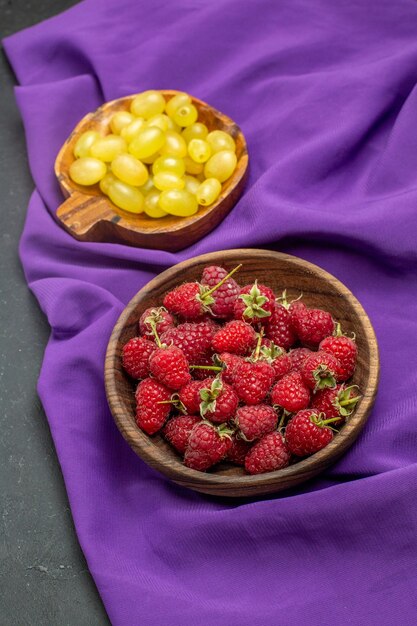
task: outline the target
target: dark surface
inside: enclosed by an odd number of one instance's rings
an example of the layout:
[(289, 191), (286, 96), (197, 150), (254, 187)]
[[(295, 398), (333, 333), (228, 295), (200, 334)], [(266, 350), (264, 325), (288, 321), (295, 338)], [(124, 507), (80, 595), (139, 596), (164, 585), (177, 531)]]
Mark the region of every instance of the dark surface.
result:
[[(36, 393), (36, 383), (49, 331), (47, 323), (25, 283), (17, 252), (18, 242), (23, 226), (26, 208), (33, 186), (27, 163), (23, 126), (13, 96), (14, 76), (2, 53), (0, 63), (1, 100), (0, 131), (0, 208), (2, 219), (0, 254), (0, 317), (1, 321), (0, 408), (0, 595), (1, 599), (0, 626), (87, 626), (105, 625), (109, 622), (77, 541), (61, 473), (45, 416)], [(0, 36), (4, 37), (49, 17), (75, 4), (72, 0), (0, 0)]]

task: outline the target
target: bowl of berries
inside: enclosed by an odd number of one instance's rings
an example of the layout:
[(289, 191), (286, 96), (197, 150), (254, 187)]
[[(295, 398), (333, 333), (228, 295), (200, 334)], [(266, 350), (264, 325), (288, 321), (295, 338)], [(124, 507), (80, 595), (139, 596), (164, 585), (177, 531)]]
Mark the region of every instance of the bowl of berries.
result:
[(108, 402), (119, 431), (137, 454), (148, 464), (182, 486), (208, 494), (232, 497), (256, 496), (286, 489), (312, 478), (338, 459), (355, 441), (367, 420), (376, 396), (379, 376), (379, 358), (376, 337), (369, 318), (356, 298), (340, 281), (322, 269), (297, 257), (265, 250), (243, 249), (207, 254), (187, 260), (161, 273), (138, 292), (122, 313), (109, 340), (105, 365), (105, 379)]
[(142, 93), (107, 102), (81, 120), (61, 148), (55, 163), (55, 173), (63, 193), (67, 198), (57, 210), (57, 217), (65, 229), (79, 240), (114, 242), (155, 249), (176, 250), (189, 246), (215, 228), (234, 206), (243, 191), (248, 171), (248, 158), (246, 142), (242, 131), (234, 121), (208, 104), (186, 93), (170, 90), (149, 90)]

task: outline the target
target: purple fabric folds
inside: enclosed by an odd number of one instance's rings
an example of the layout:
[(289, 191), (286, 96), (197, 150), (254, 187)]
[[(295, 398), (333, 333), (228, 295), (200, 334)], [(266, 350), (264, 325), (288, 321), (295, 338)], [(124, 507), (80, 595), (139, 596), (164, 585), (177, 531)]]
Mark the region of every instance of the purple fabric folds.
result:
[[(38, 386), (62, 466), (78, 536), (112, 623), (116, 626), (333, 626), (337, 624), (392, 626), (417, 625), (417, 130), (417, 3), (407, 0), (282, 1), (194, 0), (87, 0), (65, 13), (7, 39), (4, 45), (20, 85), (15, 89), (26, 132), (31, 169), (36, 184), (20, 248), (27, 279), (52, 327)], [(361, 301), (374, 323), (381, 350), (381, 381), (378, 399), (365, 431), (353, 448), (322, 477), (292, 492), (259, 501), (235, 502), (205, 497), (175, 486), (141, 462), (119, 435), (107, 407), (103, 383), (103, 361), (109, 334), (124, 305), (147, 280), (173, 263), (204, 252), (244, 246), (285, 250), (321, 265), (347, 284)], [(55, 223), (53, 215), (62, 198), (52, 170), (56, 152), (79, 119), (104, 101), (150, 88), (179, 88), (194, 94), (235, 118), (247, 136), (251, 160), (250, 182), (244, 196), (222, 225), (196, 245), (177, 254), (113, 245), (76, 242)]]

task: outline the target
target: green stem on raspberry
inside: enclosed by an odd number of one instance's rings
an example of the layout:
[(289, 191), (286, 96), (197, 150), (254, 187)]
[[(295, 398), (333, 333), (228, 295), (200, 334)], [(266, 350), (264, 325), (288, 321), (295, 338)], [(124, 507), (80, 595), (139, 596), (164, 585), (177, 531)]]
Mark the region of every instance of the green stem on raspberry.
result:
[(211, 294), (221, 286), (237, 271), (242, 267), (242, 264), (240, 264), (237, 266), (222, 279), (221, 279), (219, 283), (218, 283), (208, 291), (204, 292), (203, 296), (204, 298), (211, 295)]
[(159, 348), (163, 347), (159, 337), (156, 327), (156, 323), (153, 319), (149, 321), (152, 331), (153, 336), (154, 334), (155, 340)]
[(361, 396), (358, 396), (339, 402), (339, 406), (343, 407), (344, 406), (352, 406), (354, 405), (360, 400)]
[(278, 302), (285, 308), (288, 309), (291, 304), (299, 300), (303, 297), (303, 293), (299, 293), (301, 294), (296, 298), (290, 302), (288, 302), (287, 297), (287, 291), (288, 290), (284, 289), (281, 296), (277, 297), (276, 300)]
[(333, 423), (340, 420), (340, 417), (334, 417), (336, 418), (332, 418), (325, 420), (321, 420), (317, 422), (317, 425), (321, 427), (331, 423)]
[(259, 359), (260, 352), (263, 336), (264, 338), (264, 329), (262, 326), (261, 329), (259, 333), (256, 347), (253, 359), (254, 363), (255, 362)]
[(202, 369), (206, 370), (219, 371), (219, 372), (223, 370), (223, 368), (219, 366), (199, 365), (190, 365), (189, 367), (193, 369)]

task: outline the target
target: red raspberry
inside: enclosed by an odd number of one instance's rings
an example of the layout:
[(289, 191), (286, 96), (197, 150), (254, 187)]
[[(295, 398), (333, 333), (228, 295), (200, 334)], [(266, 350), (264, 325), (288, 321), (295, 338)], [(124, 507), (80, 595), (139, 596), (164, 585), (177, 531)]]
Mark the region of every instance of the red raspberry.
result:
[(174, 345), (182, 350), (191, 365), (199, 364), (202, 359), (212, 353), (211, 343), (218, 326), (210, 321), (205, 321), (198, 323), (184, 323), (168, 330), (160, 336), (161, 342), (168, 345)]
[(229, 462), (240, 466), (244, 466), (245, 462), (245, 458), (252, 446), (252, 442), (248, 442), (234, 434), (231, 438), (232, 440), (232, 444), (228, 452), (226, 459)]
[(336, 385), (336, 376), (340, 368), (340, 364), (337, 358), (332, 354), (322, 351), (318, 351), (307, 358), (302, 367), (301, 374), (306, 385), (311, 389), (315, 390), (322, 389), (326, 387), (334, 388)]
[(330, 313), (319, 309), (310, 309), (298, 301), (291, 304), (289, 309), (291, 318), (292, 327), (300, 341), (304, 344), (310, 347), (316, 348), (323, 339), (333, 333), (334, 327), (334, 322)]
[(344, 335), (338, 336), (330, 336), (324, 339), (320, 344), (319, 349), (334, 355), (338, 360), (340, 364), (337, 377), (338, 381), (345, 381), (353, 375), (355, 369), (357, 356), (357, 347), (354, 340)]
[(255, 283), (246, 286), (241, 289), (239, 295), (234, 304), (234, 317), (239, 320), (243, 320), (251, 324), (256, 324), (271, 316), (275, 306), (275, 295), (271, 288), (262, 285), (258, 285), (256, 280)]
[(233, 376), (233, 385), (240, 400), (249, 405), (253, 405), (260, 404), (268, 394), (275, 377), (275, 373), (273, 367), (264, 361), (251, 362), (243, 361), (236, 366)]
[(301, 457), (310, 455), (325, 447), (333, 438), (333, 431), (325, 425), (325, 421), (321, 420), (319, 414), (310, 408), (299, 412), (291, 419), (286, 428), (286, 442), (289, 449), (293, 454)]
[(151, 307), (146, 309), (142, 314), (139, 321), (139, 327), (141, 335), (146, 335), (149, 340), (155, 341), (151, 323), (155, 323), (156, 333), (160, 336), (170, 328), (174, 327), (175, 323), (173, 318), (167, 310), (162, 307), (154, 308)]
[(288, 466), (290, 459), (290, 453), (281, 435), (277, 430), (266, 435), (261, 439), (255, 443), (245, 458), (245, 469), (251, 474), (256, 474), (274, 471)]
[(241, 355), (246, 355), (255, 347), (257, 339), (254, 329), (247, 323), (239, 320), (235, 320), (227, 323), (217, 331), (212, 340), (212, 346), (215, 352), (219, 353), (226, 352)]
[(271, 316), (264, 320), (264, 325), (266, 337), (272, 340), (274, 344), (286, 349), (290, 348), (297, 340), (292, 328), (290, 314), (288, 310), (282, 305), (276, 302), (275, 301)]
[(142, 337), (134, 337), (127, 342), (123, 347), (122, 352), (122, 364), (127, 373), (132, 377), (136, 379), (141, 379), (146, 378), (149, 374), (149, 358), (156, 348), (155, 344), (147, 339)]
[(289, 358), (291, 362), (291, 371), (301, 371), (303, 365), (306, 359), (314, 353), (308, 348), (297, 348), (292, 350), (288, 354)]
[(184, 458), (185, 465), (190, 468), (201, 471), (205, 471), (213, 465), (221, 461), (227, 454), (232, 444), (231, 437), (232, 431), (225, 429), (213, 426), (206, 422), (202, 422), (193, 426), (189, 439)]
[(184, 454), (185, 451), (188, 444), (189, 437), (194, 426), (201, 421), (201, 417), (193, 415), (180, 415), (170, 419), (164, 427), (162, 433), (164, 437), (180, 454)]
[[(194, 379), (203, 380), (208, 377), (213, 376), (213, 370), (209, 368), (211, 368), (215, 365), (213, 359), (214, 354), (210, 353), (205, 357), (197, 360), (194, 364), (200, 366), (197, 368), (192, 368), (191, 372)], [(204, 369), (204, 365), (208, 367), (208, 369)]]
[(310, 400), (310, 391), (306, 386), (300, 373), (296, 371), (286, 375), (275, 384), (271, 391), (271, 400), (273, 405), (279, 406), (288, 412), (292, 413), (308, 407)]
[(137, 405), (136, 412), (136, 421), (138, 426), (145, 432), (150, 435), (155, 433), (162, 428), (170, 412), (171, 408), (170, 402), (172, 393), (169, 389), (159, 382), (151, 378), (147, 378), (139, 383), (135, 395)]
[(200, 402), (201, 404), (200, 389), (206, 385), (211, 383), (213, 379), (207, 379), (211, 382), (196, 380), (190, 382), (180, 389), (179, 394), (179, 399), (184, 406), (188, 414), (200, 414)]
[(200, 405), (200, 412), (203, 417), (215, 423), (221, 423), (226, 422), (233, 418), (239, 403), (239, 399), (232, 387), (218, 378), (215, 378), (209, 386), (204, 385), (200, 389), (199, 393), (202, 401)]
[(318, 412), (323, 412), (327, 419), (339, 417), (341, 418), (333, 423), (336, 427), (345, 421), (347, 416), (351, 415), (355, 408), (357, 403), (360, 399), (357, 386), (346, 387), (343, 385), (338, 385), (335, 389), (325, 388), (318, 391), (314, 394), (311, 406)]
[(271, 406), (260, 404), (259, 405), (249, 406), (243, 406), (238, 409), (234, 421), (247, 441), (251, 441), (258, 439), (268, 433), (273, 431), (277, 426), (277, 414)]
[[(233, 278), (229, 278), (213, 293), (214, 303), (210, 305), (210, 313), (217, 318), (226, 319), (233, 318), (234, 303), (239, 293), (240, 287)], [(201, 284), (211, 288), (215, 286), (224, 278), (228, 275), (227, 269), (217, 266), (208, 266), (203, 271)]]
[(164, 307), (170, 312), (185, 320), (194, 321), (199, 320), (205, 316), (207, 310), (204, 306), (200, 298), (201, 294), (201, 287), (199, 283), (196, 282), (192, 283), (184, 283), (166, 294), (163, 301)]
[(225, 368), (222, 373), (222, 378), (225, 382), (229, 384), (233, 384), (233, 374), (235, 369), (237, 365), (241, 363), (243, 359), (239, 356), (227, 352), (223, 352), (218, 356), (219, 361), (224, 364)]
[(291, 361), (288, 355), (284, 350), (267, 339), (266, 342), (263, 340), (264, 345), (261, 347), (260, 354), (261, 358), (271, 364), (275, 373), (275, 382), (281, 378), (291, 370)]
[(153, 352), (149, 360), (150, 370), (154, 377), (159, 381), (171, 389), (178, 390), (192, 380), (189, 370), (189, 364), (182, 350), (174, 346), (168, 347), (159, 348)]

